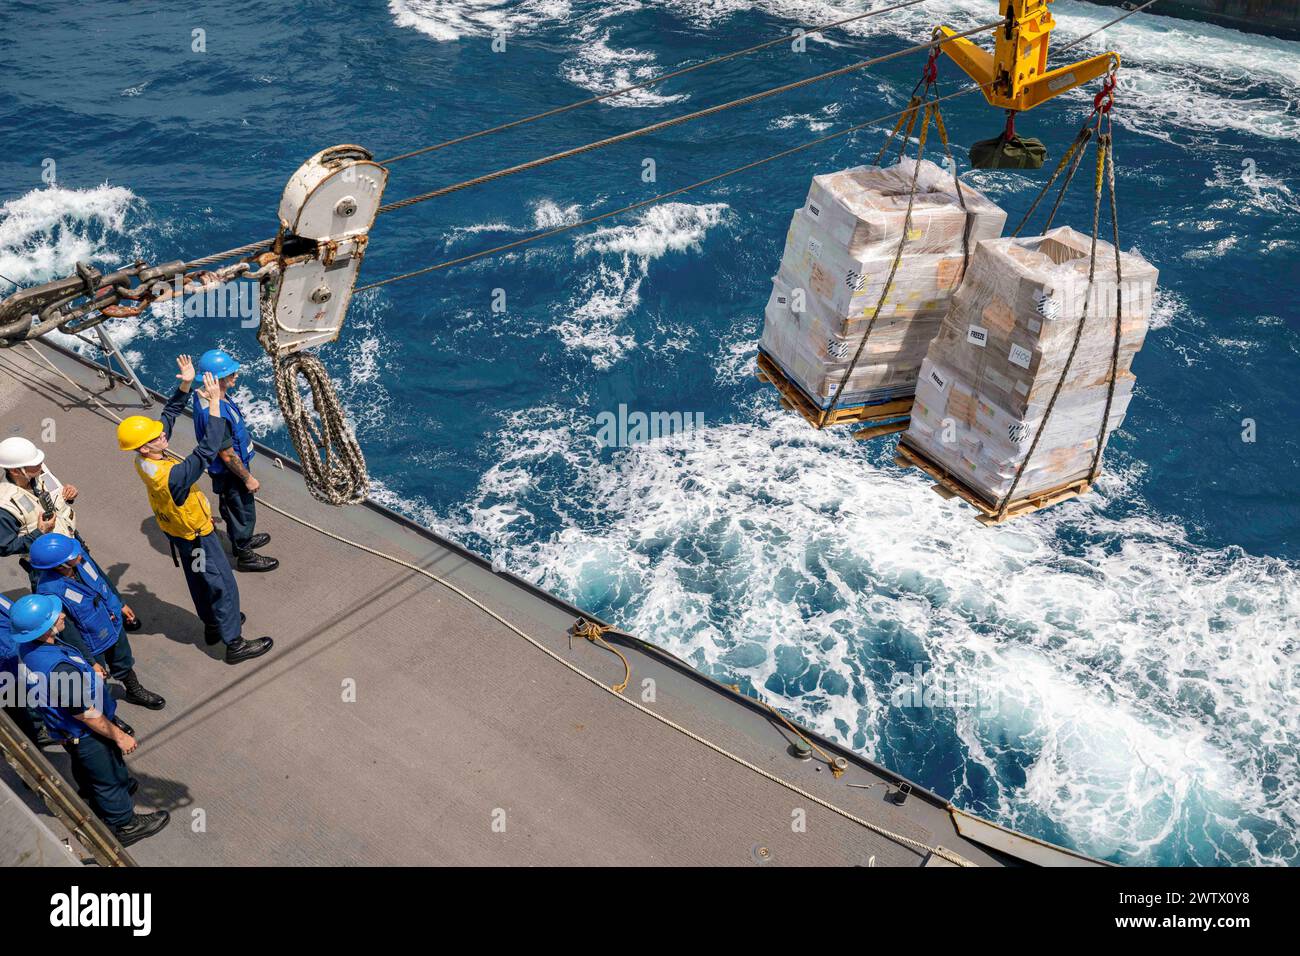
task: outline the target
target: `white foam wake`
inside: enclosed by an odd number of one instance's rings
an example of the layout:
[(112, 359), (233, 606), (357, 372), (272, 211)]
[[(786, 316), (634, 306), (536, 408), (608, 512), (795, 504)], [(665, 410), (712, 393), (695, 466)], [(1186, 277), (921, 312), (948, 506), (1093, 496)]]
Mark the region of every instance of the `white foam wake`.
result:
[[(580, 34), (580, 43), (574, 55), (563, 66), (563, 75), (573, 84), (592, 93), (601, 94), (646, 81), (667, 71), (660, 67), (654, 52), (611, 46), (610, 31), (588, 25)], [(605, 105), (615, 107), (655, 107), (669, 105), (689, 99), (688, 94), (665, 94), (658, 92), (656, 86), (636, 90), (602, 101)]]
[[(1300, 736), (1300, 569), (1282, 561), (1195, 546), (1177, 524), (1129, 505), (1138, 470), (1117, 458), (1099, 493), (1002, 528), (984, 530), (959, 504), (941, 501), (918, 476), (882, 466), (844, 436), (813, 432), (793, 416), (776, 413), (630, 449), (603, 460), (589, 417), (550, 407), (513, 420), (498, 464), (489, 470), (455, 530), (523, 574), (669, 648), (701, 669), (748, 683), (814, 727), (867, 753), (900, 762), (899, 727), (925, 728), (921, 749), (956, 747), (969, 765), (951, 789), (961, 803), (978, 771), (997, 781), (993, 813), (1013, 827), (1050, 819), (1087, 853), (1146, 863), (1178, 853), (1179, 835), (1203, 827), (1232, 834), (1219, 859), (1295, 860), (1294, 815), (1300, 802), (1296, 746)], [(890, 701), (888, 679), (918, 662), (975, 692), (976, 707), (902, 714)], [(1024, 784), (1008, 784), (1007, 759), (1017, 764)], [(538, 537), (539, 527), (563, 526), (554, 537)], [(1254, 833), (1273, 834), (1256, 846)]]
[(389, 0), (389, 10), (396, 26), (414, 29), (438, 41), (455, 41), (467, 36), (482, 36), (505, 32), (506, 36), (522, 33), (538, 25), (569, 19), (570, 0), (524, 0), (520, 3), (509, 0)]
[(727, 208), (725, 204), (694, 205), (674, 202), (651, 206), (630, 223), (602, 227), (575, 237), (574, 248), (579, 264), (594, 258), (594, 271), (577, 271), (577, 290), (567, 303), (559, 309), (550, 328), (565, 342), (567, 348), (587, 354), (596, 368), (609, 368), (638, 344), (624, 321), (640, 304), (640, 288), (649, 273), (652, 262), (669, 254), (699, 249), (708, 231), (722, 222)]
[[(73, 274), (78, 262), (86, 262), (106, 271), (137, 257), (148, 258), (144, 236), (151, 225), (144, 202), (127, 188), (105, 184), (89, 189), (68, 189), (56, 185), (31, 191), (0, 206), (0, 274), (23, 287)], [(131, 362), (139, 362), (141, 355), (127, 346), (139, 338), (165, 337), (175, 330), (181, 317), (162, 310), (160, 314), (110, 320), (105, 325)], [(79, 339), (57, 332), (51, 335), (65, 346), (81, 351), (86, 347)], [(0, 280), (0, 299), (13, 290), (11, 283)]]

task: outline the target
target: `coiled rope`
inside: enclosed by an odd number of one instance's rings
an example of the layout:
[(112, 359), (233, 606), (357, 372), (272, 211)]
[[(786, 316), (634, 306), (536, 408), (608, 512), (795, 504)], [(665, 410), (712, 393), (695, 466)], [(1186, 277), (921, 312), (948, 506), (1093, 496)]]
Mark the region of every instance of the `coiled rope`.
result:
[[(533, 647), (583, 680), (599, 688), (619, 701), (730, 761), (838, 816), (924, 856), (930, 854), (960, 867), (975, 867), (974, 863), (951, 851), (911, 838), (865, 819), (761, 767), (620, 692), (554, 651), (452, 582), (418, 565), (330, 531), (259, 496), (258, 504), (301, 526), (316, 532), (327, 538), (394, 564), (426, 578), (460, 597)], [(103, 403), (94, 392), (59, 369), (30, 341), (29, 349), (58, 376), (85, 394), (110, 418), (120, 423), (122, 418)]]
[[(305, 483), (310, 493), (320, 501), (337, 506), (356, 504), (367, 499), (369, 485), (365, 459), (328, 372), (319, 358), (307, 351), (283, 353), (279, 347), (276, 321), (271, 296), (271, 284), (267, 282), (260, 285), (262, 318), (259, 339), (272, 359), (275, 391), (284, 422), (300, 463)], [(316, 416), (308, 407), (299, 385), (300, 378), (306, 384)]]

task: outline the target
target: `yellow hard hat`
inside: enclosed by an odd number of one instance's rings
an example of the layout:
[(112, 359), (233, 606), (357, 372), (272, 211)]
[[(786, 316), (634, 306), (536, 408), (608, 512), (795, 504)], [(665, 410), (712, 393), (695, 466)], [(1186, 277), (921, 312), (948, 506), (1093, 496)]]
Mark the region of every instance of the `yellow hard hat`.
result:
[(117, 436), (120, 449), (124, 451), (134, 451), (161, 435), (163, 431), (163, 425), (161, 421), (154, 420), (144, 416), (129, 416), (120, 423), (117, 429)]

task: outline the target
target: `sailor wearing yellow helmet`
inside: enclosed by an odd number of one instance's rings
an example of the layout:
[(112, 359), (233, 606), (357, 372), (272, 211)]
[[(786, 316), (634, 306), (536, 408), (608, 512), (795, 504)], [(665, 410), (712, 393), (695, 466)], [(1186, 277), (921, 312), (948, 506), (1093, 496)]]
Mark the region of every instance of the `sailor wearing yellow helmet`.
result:
[(174, 559), (183, 570), (196, 611), (204, 624), (207, 643), (225, 642), (227, 662), (232, 664), (264, 655), (274, 644), (269, 636), (246, 641), (241, 634), (242, 619), (238, 588), (230, 563), (215, 533), (208, 501), (196, 485), (218, 454), (226, 437), (227, 421), (221, 416), (219, 384), (210, 373), (205, 373), (203, 386), (199, 393), (207, 419), (205, 432), (197, 447), (181, 461), (167, 456), (168, 443), (176, 420), (188, 400), (196, 371), (189, 355), (177, 357), (179, 385), (163, 409), (161, 422), (142, 416), (129, 416), (117, 428), (120, 449), (136, 452), (135, 468), (145, 486), (156, 520), (168, 538)]

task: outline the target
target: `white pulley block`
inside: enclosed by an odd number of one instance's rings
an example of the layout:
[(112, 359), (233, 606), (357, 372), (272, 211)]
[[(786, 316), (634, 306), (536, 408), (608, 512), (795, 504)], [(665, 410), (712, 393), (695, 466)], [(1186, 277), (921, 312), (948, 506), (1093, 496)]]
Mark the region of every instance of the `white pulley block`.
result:
[(281, 275), (271, 294), (278, 351), (287, 353), (333, 341), (339, 336), (371, 228), (379, 208), (387, 177), (387, 170), (373, 160), (367, 149), (353, 145), (340, 145), (321, 151), (302, 165), (288, 181), (279, 208), (279, 218), (285, 233), (285, 246), (292, 249), (294, 237), (315, 241), (314, 253), (287, 253), (281, 263)]

